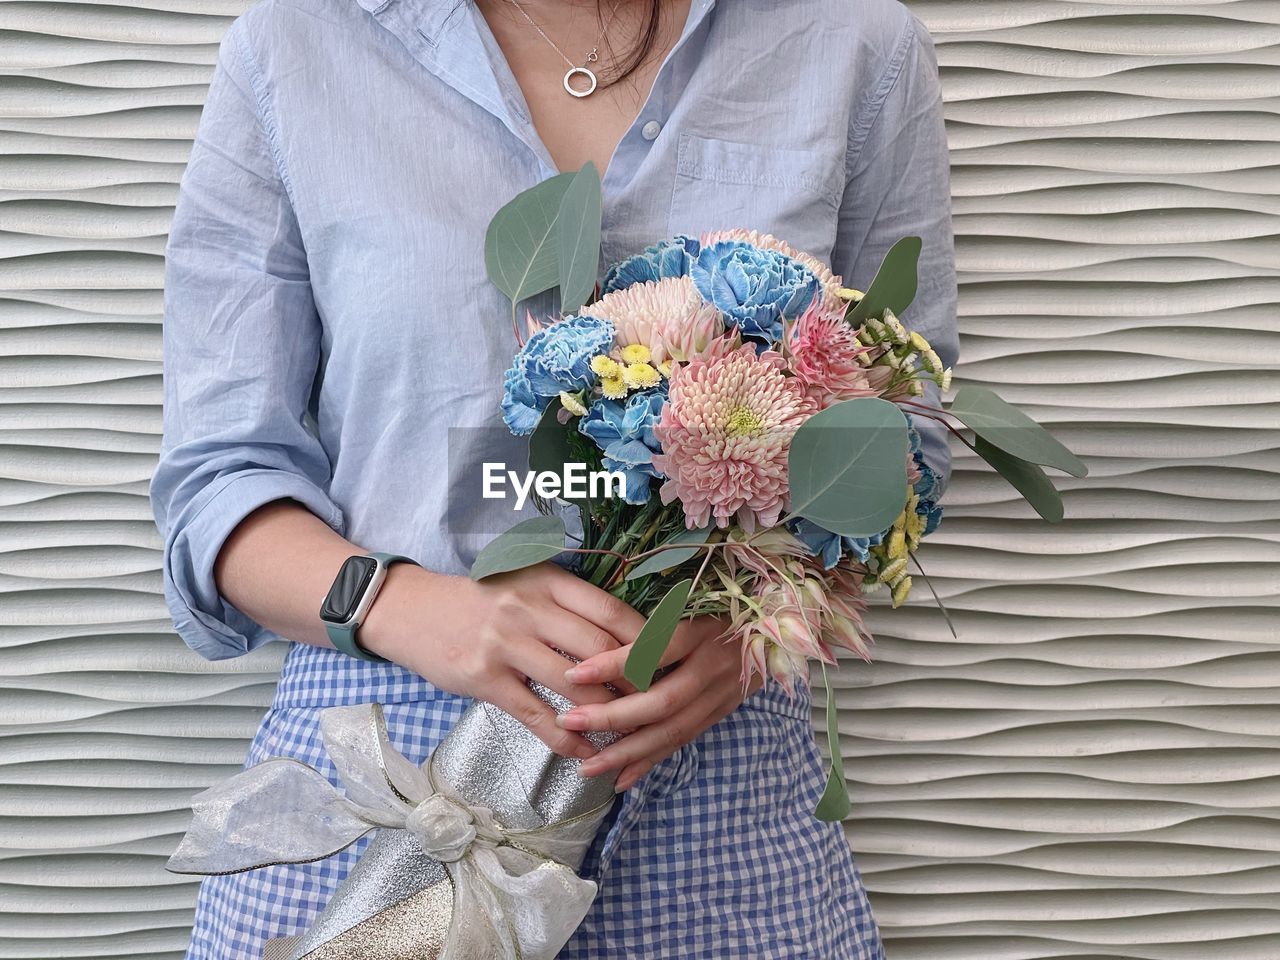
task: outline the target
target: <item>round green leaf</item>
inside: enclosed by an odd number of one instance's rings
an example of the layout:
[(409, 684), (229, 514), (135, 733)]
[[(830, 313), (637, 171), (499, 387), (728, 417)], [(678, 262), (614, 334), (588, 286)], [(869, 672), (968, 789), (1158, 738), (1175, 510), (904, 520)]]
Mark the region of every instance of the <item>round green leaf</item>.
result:
[(892, 310), (895, 315), (902, 315), (915, 297), (918, 284), (917, 265), (922, 246), (921, 238), (912, 236), (900, 239), (888, 250), (876, 275), (861, 301), (854, 305), (848, 316), (848, 321), (855, 326), (860, 326), (868, 317), (880, 318), (886, 308)]
[(1075, 477), (1085, 477), (1088, 468), (1070, 451), (1027, 415), (1004, 401), (992, 391), (976, 385), (965, 385), (958, 389), (948, 411), (990, 444), (1022, 460), (1057, 468)]
[(640, 691), (648, 690), (660, 662), (679, 623), (693, 585), (692, 579), (686, 579), (673, 586), (662, 599), (649, 617), (633, 644), (624, 667), (624, 677)]
[[(706, 544), (714, 530), (713, 526), (695, 529), (682, 529), (659, 546), (671, 547), (649, 557), (630, 568), (625, 577), (626, 581), (632, 581), (648, 575), (671, 570), (692, 558), (700, 552), (698, 546)], [(691, 544), (691, 546), (675, 546), (679, 544)]]
[(792, 514), (809, 519), (830, 532), (853, 537), (873, 536), (889, 528), (905, 506), (907, 494), (906, 461), (908, 450), (907, 418), (894, 404), (877, 398), (859, 398), (838, 403), (814, 415), (799, 428), (792, 440), (789, 455), (789, 479)]
[(560, 279), (558, 248), (555, 231), (562, 200), (575, 174), (559, 174), (520, 193), (497, 212), (488, 226), (485, 241), (485, 260), (489, 279), (515, 303), (555, 287)]
[(844, 772), (838, 725), (838, 712), (831, 683), (824, 663), (823, 677), (826, 688), (826, 721), (830, 766), (826, 787), (814, 811), (818, 819), (829, 822), (841, 821), (848, 815), (851, 806)]
[(540, 516), (523, 521), (495, 539), (481, 550), (471, 568), (470, 575), (472, 579), (478, 581), (490, 576), (528, 567), (552, 558), (565, 550), (566, 527), (559, 516)]
[(1064, 514), (1062, 500), (1052, 482), (1040, 467), (1033, 463), (1014, 457), (989, 443), (980, 435), (975, 438), (975, 451), (1016, 489), (1021, 493), (1041, 517), (1050, 522), (1060, 522)]
[(599, 275), (602, 213), (601, 182), (594, 162), (588, 161), (573, 178), (563, 196), (556, 225), (561, 303), (561, 311), (566, 314), (575, 313), (592, 295)]

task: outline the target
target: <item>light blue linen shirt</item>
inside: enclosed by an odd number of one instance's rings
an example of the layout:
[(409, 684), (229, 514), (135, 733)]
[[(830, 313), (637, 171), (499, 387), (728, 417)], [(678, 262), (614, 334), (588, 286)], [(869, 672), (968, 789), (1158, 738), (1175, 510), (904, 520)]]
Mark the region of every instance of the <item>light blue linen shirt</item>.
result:
[[(277, 637), (226, 602), (215, 588), (212, 563), (225, 538), (247, 514), (271, 500), (292, 497), (358, 545), (412, 556), (433, 570), (462, 573), (489, 536), (511, 525), (510, 504), (479, 498), (481, 461), (513, 457), (499, 440), (501, 379), (515, 349), (507, 302), (485, 277), (482, 238), (491, 216), (511, 196), (558, 172), (483, 16), (466, 0), (264, 0), (233, 21), (223, 42), (168, 236), (165, 271), (163, 443), (150, 497), (164, 541), (163, 588), (177, 631), (192, 648), (211, 660), (236, 656)], [(683, 32), (604, 175), (603, 262), (613, 262), (665, 236), (739, 226), (769, 232), (833, 265), (850, 286), (866, 287), (890, 244), (906, 234), (923, 237), (920, 294), (904, 319), (929, 339), (947, 365), (956, 362), (955, 281), (947, 154), (934, 49), (921, 23), (894, 0), (693, 0)], [(926, 456), (944, 479), (950, 474), (944, 433), (924, 423)]]

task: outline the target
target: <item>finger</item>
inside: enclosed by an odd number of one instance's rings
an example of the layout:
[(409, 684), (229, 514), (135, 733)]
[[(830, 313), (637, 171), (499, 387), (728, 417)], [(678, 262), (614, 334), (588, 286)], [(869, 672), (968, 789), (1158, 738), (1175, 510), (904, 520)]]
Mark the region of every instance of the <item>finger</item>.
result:
[(628, 604), (609, 593), (557, 567), (561, 574), (551, 578), (552, 599), (560, 606), (591, 622), (614, 637), (621, 644), (628, 644), (634, 641), (646, 619)]
[(558, 755), (583, 759), (595, 756), (596, 749), (583, 737), (559, 728), (555, 722), (555, 711), (535, 694), (513, 673), (493, 684), (492, 695), (486, 699), (525, 725), (528, 729)]
[[(629, 645), (584, 660), (570, 670), (569, 677), (574, 683), (627, 683), (624, 676), (625, 663), (633, 647)], [(697, 631), (681, 631), (677, 629), (659, 662), (659, 667), (666, 667), (683, 659), (701, 642)], [(630, 687), (629, 693), (636, 688)]]
[(586, 660), (604, 653), (621, 649), (619, 642), (613, 634), (571, 611), (551, 603), (544, 610), (540, 610), (534, 627), (538, 639), (548, 646), (562, 651), (578, 660)]
[(563, 728), (576, 731), (636, 728), (665, 721), (679, 713), (696, 700), (707, 698), (703, 671), (682, 666), (677, 668), (654, 683), (648, 691), (634, 693), (606, 702), (584, 703), (559, 716), (557, 721)]
[(579, 772), (585, 777), (595, 776), (610, 770), (621, 770), (633, 763), (650, 759), (663, 759), (694, 739), (710, 725), (711, 711), (696, 701), (679, 713), (661, 722), (644, 727), (612, 744), (592, 757), (583, 761)]
[(598, 703), (614, 699), (616, 695), (603, 685), (574, 683), (566, 678), (566, 670), (571, 662), (544, 644), (526, 638), (523, 642), (513, 644), (510, 649), (510, 664), (527, 677), (565, 697), (573, 704)]
[[(621, 792), (632, 787), (658, 763), (662, 761), (668, 754), (664, 752), (659, 752), (628, 764), (621, 770), (615, 781), (615, 791)], [(712, 712), (704, 721), (697, 735), (699, 735), (712, 727), (734, 711), (741, 701), (731, 700)]]
[(615, 792), (621, 793), (635, 786), (655, 765), (655, 760), (645, 759), (630, 764), (620, 772), (615, 782)]

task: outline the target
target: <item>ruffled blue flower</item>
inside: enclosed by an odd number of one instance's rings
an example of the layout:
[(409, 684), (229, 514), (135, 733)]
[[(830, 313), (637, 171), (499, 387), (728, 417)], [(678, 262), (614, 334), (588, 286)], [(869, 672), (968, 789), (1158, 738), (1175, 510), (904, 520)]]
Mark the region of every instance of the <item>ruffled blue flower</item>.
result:
[[(824, 568), (829, 569), (836, 565), (844, 555), (851, 557), (857, 562), (865, 562), (871, 549), (884, 541), (893, 527), (871, 537), (849, 537), (833, 533), (806, 519), (800, 518), (789, 523), (790, 530), (809, 548), (811, 554), (821, 557)], [(911, 455), (921, 475), (912, 488), (919, 498), (916, 511), (924, 520), (922, 537), (931, 534), (940, 523), (943, 509), (937, 502), (941, 495), (940, 478), (925, 462), (921, 449), (921, 438), (914, 428), (908, 427)]]
[(614, 327), (609, 321), (578, 315), (552, 324), (533, 335), (515, 357), (512, 368), (504, 374), (503, 419), (514, 434), (526, 435), (532, 431), (549, 402), (563, 391), (573, 393), (593, 387), (596, 378), (590, 367), (591, 358), (607, 352), (613, 345)]
[(608, 293), (623, 289), (635, 283), (656, 281), (663, 278), (684, 276), (688, 274), (694, 259), (699, 254), (699, 241), (686, 235), (678, 235), (673, 238), (663, 240), (646, 248), (642, 253), (626, 259), (611, 267), (604, 278), (603, 292)]
[(811, 554), (821, 557), (824, 568), (829, 569), (835, 566), (846, 554), (858, 562), (865, 562), (872, 547), (879, 545), (884, 539), (888, 531), (869, 537), (856, 537), (844, 536), (828, 531), (808, 519), (800, 518), (789, 522), (790, 531), (809, 548)]
[(532, 392), (527, 379), (521, 369), (514, 367), (505, 372), (503, 385), (504, 389), (501, 405), (504, 421), (513, 434), (520, 436), (528, 435), (534, 430), (547, 403), (547, 398), (539, 398)]
[(609, 399), (598, 399), (579, 422), (579, 430), (593, 440), (603, 451), (602, 466), (611, 471), (621, 472), (626, 478), (626, 502), (633, 504), (644, 504), (650, 499), (650, 480), (664, 476), (653, 467), (652, 456), (662, 450), (654, 429), (659, 420), (666, 397), (666, 386), (659, 387), (634, 393), (624, 401)]
[(920, 477), (912, 487), (919, 498), (917, 511), (925, 520), (922, 536), (926, 536), (933, 532), (941, 522), (943, 509), (938, 502), (942, 496), (941, 479), (927, 463), (922, 452), (922, 439), (917, 430), (909, 427), (909, 439), (911, 454), (916, 465), (920, 472)]
[(744, 336), (775, 342), (783, 335), (783, 318), (796, 318), (812, 303), (819, 289), (819, 281), (814, 273), (796, 260), (776, 251), (763, 249), (748, 243), (730, 240), (717, 243), (700, 250), (690, 270), (694, 282), (701, 295), (723, 313), (730, 322), (737, 325)]

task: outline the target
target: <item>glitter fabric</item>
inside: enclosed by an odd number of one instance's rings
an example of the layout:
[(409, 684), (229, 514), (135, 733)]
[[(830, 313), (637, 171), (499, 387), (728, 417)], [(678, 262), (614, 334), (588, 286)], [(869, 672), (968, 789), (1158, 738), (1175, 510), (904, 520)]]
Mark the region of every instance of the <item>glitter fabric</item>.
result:
[[(292, 945), (291, 960), (347, 955), (452, 960), (494, 957), (552, 960), (584, 918), (598, 886), (575, 873), (613, 802), (612, 777), (582, 778), (578, 761), (559, 757), (516, 720), (490, 704), (475, 701), (426, 763), (417, 767), (392, 747), (382, 708), (376, 704), (328, 708), (320, 718), (325, 746), (342, 779), (341, 794), (318, 771), (291, 758), (268, 758), (194, 799), (195, 820), (168, 864), (174, 872), (224, 874), (277, 864), (314, 861), (337, 853), (378, 827), (382, 829), (309, 930)], [(561, 712), (572, 705), (548, 689), (534, 685), (535, 692)]]

